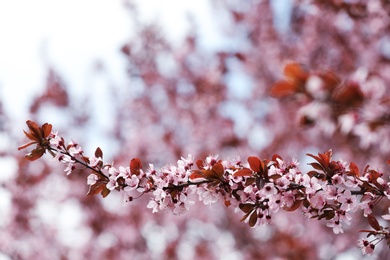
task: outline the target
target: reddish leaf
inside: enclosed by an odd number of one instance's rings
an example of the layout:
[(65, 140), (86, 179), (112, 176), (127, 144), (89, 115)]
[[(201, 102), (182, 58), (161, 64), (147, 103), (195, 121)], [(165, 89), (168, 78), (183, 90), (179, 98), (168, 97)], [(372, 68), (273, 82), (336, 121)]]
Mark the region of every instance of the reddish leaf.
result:
[(372, 228), (373, 228), (377, 231), (381, 230), (382, 228), (382, 227), (377, 220), (372, 214), (369, 214), (367, 218), (368, 218), (368, 222)]
[(130, 170), (131, 174), (135, 175), (139, 175), (140, 173), (141, 168), (142, 170), (142, 164), (139, 158), (133, 158), (130, 163)]
[(225, 199), (224, 202), (225, 206), (228, 207), (232, 204), (231, 203), (230, 201)]
[(309, 163), (309, 165), (311, 165), (314, 169), (324, 171), (324, 170), (323, 166), (318, 163)]
[(332, 156), (332, 150), (328, 150), (326, 153), (322, 154), (320, 153), (318, 154), (320, 158), (324, 161), (325, 164), (323, 165), (327, 167), (329, 164), (331, 160)]
[(276, 154), (274, 154), (271, 159), (273, 161), (277, 162), (277, 158), (278, 159), (283, 161), (283, 159), (280, 155)]
[(306, 155), (311, 157), (315, 159), (319, 163), (324, 167), (322, 168), (327, 168), (329, 165), (329, 159), (330, 161), (329, 154), (331, 157), (331, 151), (326, 152), (328, 153), (323, 154), (319, 153), (318, 156), (317, 156), (310, 154), (306, 154)]
[(239, 203), (239, 207), (244, 213), (248, 213), (252, 211), (253, 210), (254, 210), (255, 205), (253, 204), (248, 204), (250, 203), (245, 204), (241, 203), (240, 205)]
[(272, 86), (270, 91), (270, 95), (276, 98), (281, 98), (286, 97), (292, 95), (298, 91), (298, 86), (292, 82), (284, 81), (279, 81)]
[(38, 147), (36, 148), (26, 155), (25, 154), (25, 158), (31, 161), (33, 161), (39, 159), (45, 152), (47, 150), (41, 147)]
[(256, 178), (247, 178), (245, 182), (245, 186), (248, 186), (254, 184), (256, 180)]
[(204, 171), (206, 170), (192, 170), (192, 172), (190, 176), (189, 177), (190, 180), (198, 179), (200, 178), (205, 179), (206, 177)]
[(302, 200), (296, 200), (291, 207), (284, 207), (283, 209), (287, 211), (294, 211), (299, 208), (302, 202)]
[(306, 81), (309, 75), (309, 73), (303, 68), (301, 64), (294, 62), (287, 64), (286, 65), (284, 69), (284, 75), (287, 77), (296, 81), (298, 80), (301, 81)]
[(244, 169), (241, 169), (235, 172), (233, 176), (236, 177), (240, 177), (238, 176), (245, 177), (249, 177), (253, 176), (253, 172), (252, 170), (247, 168), (242, 168)]
[(334, 92), (333, 99), (337, 102), (343, 105), (351, 107), (359, 106), (363, 103), (364, 99), (364, 95), (360, 88), (360, 87), (357, 83), (353, 82), (349, 82)]
[(359, 177), (360, 175), (358, 167), (354, 162), (351, 162), (350, 165), (350, 174), (351, 172), (354, 176)]
[(81, 156), (81, 158), (85, 163), (89, 164), (90, 162), (89, 157), (83, 156)]
[(26, 123), (30, 130), (31, 130), (31, 134), (34, 136), (35, 136), (36, 139), (40, 139), (41, 133), (41, 132), (38, 125), (33, 121), (29, 120), (27, 120)]
[(330, 71), (326, 71), (326, 72), (320, 74), (319, 76), (323, 81), (325, 87), (331, 94), (333, 91), (341, 82), (340, 78), (337, 75)]
[(248, 158), (248, 162), (250, 166), (251, 169), (255, 172), (259, 173), (263, 172), (264, 167), (264, 163), (258, 158), (253, 156), (249, 157)]
[(224, 168), (222, 164), (221, 163), (217, 163), (212, 167), (212, 171), (214, 172), (216, 178), (219, 179), (223, 177), (224, 172)]
[(99, 146), (95, 151), (95, 153), (94, 154), (96, 158), (103, 158), (103, 153), (101, 149), (100, 148)]
[(103, 191), (103, 188), (104, 190), (106, 184), (102, 182), (96, 182), (96, 183), (90, 186), (88, 191), (87, 194), (88, 195), (94, 195), (98, 194)]
[(387, 164), (389, 164), (390, 166), (390, 160), (387, 160)]
[(104, 185), (103, 190), (102, 188), (101, 194), (103, 198), (107, 197), (111, 191), (105, 186), (107, 185)]
[(306, 155), (311, 157), (318, 161), (320, 164), (324, 164), (324, 161), (319, 157), (312, 154), (308, 154), (310, 153), (306, 154)]
[(46, 122), (43, 126), (42, 124), (42, 134), (43, 138), (47, 138), (51, 133), (52, 129), (52, 125), (47, 123)]
[(204, 164), (202, 160), (198, 160), (197, 159), (196, 164), (199, 170), (200, 168), (200, 170), (203, 169), (204, 169)]
[(254, 227), (257, 222), (258, 216), (257, 217), (257, 212), (258, 211), (254, 210), (250, 217), (249, 221), (249, 225), (250, 227)]

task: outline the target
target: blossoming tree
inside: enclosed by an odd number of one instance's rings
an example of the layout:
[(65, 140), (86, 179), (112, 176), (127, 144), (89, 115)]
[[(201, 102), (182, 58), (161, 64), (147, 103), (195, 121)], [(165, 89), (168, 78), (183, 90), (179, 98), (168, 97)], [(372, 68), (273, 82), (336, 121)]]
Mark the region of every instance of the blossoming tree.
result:
[[(19, 160), (20, 174), (9, 190), (24, 190), (37, 198), (43, 198), (39, 184), (52, 182), (71, 183), (67, 190), (50, 191), (60, 199), (77, 198), (84, 213), (81, 232), (88, 238), (97, 237), (96, 243), (84, 241), (81, 249), (62, 244), (55, 252), (47, 251), (45, 256), (73, 254), (77, 257), (123, 257), (136, 256), (152, 259), (162, 255), (166, 258), (218, 258), (223, 254), (239, 259), (280, 257), (286, 259), (331, 258), (358, 246), (363, 254), (375, 254), (382, 258), (388, 257), (390, 238), (388, 226), (390, 189), (388, 163), (390, 158), (388, 69), (390, 56), (388, 50), (389, 3), (380, 0), (371, 2), (297, 1), (293, 4), (289, 28), (285, 32), (275, 29), (269, 0), (237, 5), (216, 1), (220, 14), (227, 17), (221, 26), (231, 41), (241, 43), (211, 53), (200, 49), (197, 33), (189, 36), (183, 46), (174, 49), (155, 26), (140, 28), (139, 39), (128, 42), (121, 50), (128, 60), (129, 73), (132, 83), (123, 98), (112, 93), (117, 102), (112, 121), (107, 123), (115, 126), (110, 136), (114, 146), (120, 147), (115, 155), (107, 160), (105, 150), (97, 148), (89, 155), (81, 146), (84, 139), (67, 141), (62, 130), (54, 132), (50, 123), (40, 124), (28, 119), (25, 134), (30, 142), (18, 148), (34, 147), (24, 158), (42, 165), (35, 170), (24, 160)], [(72, 107), (67, 98), (66, 89), (52, 73), (47, 90), (32, 106), (33, 117), (49, 102), (69, 108), (74, 127), (88, 123), (88, 117)], [(29, 217), (36, 206), (36, 201), (14, 195), (16, 206), (13, 217), (20, 224), (7, 234), (9, 238), (18, 239), (17, 230), (30, 230), (45, 243), (56, 229), (45, 229), (38, 236)], [(20, 252), (8, 245), (1, 249), (15, 258), (42, 254), (30, 248)], [(46, 153), (52, 155), (57, 162), (63, 163), (68, 179), (58, 176), (52, 162), (40, 158)], [(130, 207), (112, 206), (114, 200), (123, 201)]]

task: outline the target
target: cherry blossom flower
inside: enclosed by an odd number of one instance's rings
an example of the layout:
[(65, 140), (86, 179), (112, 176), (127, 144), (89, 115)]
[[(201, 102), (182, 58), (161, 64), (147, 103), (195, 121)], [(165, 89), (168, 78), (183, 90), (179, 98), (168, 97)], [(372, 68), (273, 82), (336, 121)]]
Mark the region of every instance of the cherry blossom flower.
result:
[(326, 225), (331, 228), (332, 228), (334, 233), (337, 234), (342, 233), (344, 232), (342, 228), (341, 223), (338, 218), (335, 218), (331, 220), (332, 221), (326, 224)]
[(95, 167), (98, 166), (99, 163), (103, 162), (101, 157), (99, 157), (91, 156), (89, 159), (89, 163), (91, 167)]
[(89, 185), (93, 185), (98, 181), (98, 177), (97, 175), (92, 173), (93, 174), (88, 175), (87, 180), (87, 184)]
[(358, 244), (358, 245), (361, 250), (363, 254), (367, 255), (371, 255), (373, 252), (375, 248), (375, 245), (368, 241), (369, 240), (363, 239), (359, 239)]
[(350, 190), (345, 190), (344, 193), (342, 193), (338, 199), (338, 200), (341, 204), (341, 205), (340, 209), (346, 211), (351, 211), (355, 210), (357, 206), (357, 202), (356, 197), (353, 197)]

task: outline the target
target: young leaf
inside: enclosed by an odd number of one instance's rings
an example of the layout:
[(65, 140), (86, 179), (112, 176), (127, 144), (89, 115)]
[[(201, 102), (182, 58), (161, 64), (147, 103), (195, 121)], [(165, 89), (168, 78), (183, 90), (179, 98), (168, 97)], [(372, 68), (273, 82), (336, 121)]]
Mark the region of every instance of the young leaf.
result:
[(302, 200), (296, 200), (291, 207), (284, 207), (283, 209), (287, 211), (296, 211), (294, 210), (298, 209), (302, 202)]
[(280, 155), (276, 154), (274, 154), (271, 159), (272, 161), (277, 162), (277, 158), (278, 159), (283, 161), (283, 159)]
[(204, 164), (202, 160), (197, 160), (196, 163), (197, 166), (199, 170), (200, 170), (204, 169)]
[(245, 177), (249, 177), (253, 176), (253, 172), (252, 170), (247, 168), (242, 168), (244, 169), (241, 169), (237, 171), (232, 175), (235, 177), (240, 177), (238, 176)]
[(95, 151), (95, 153), (94, 154), (96, 158), (103, 158), (103, 153), (101, 149), (100, 148), (99, 146)]
[(260, 173), (262, 173), (264, 169), (264, 164), (259, 158), (252, 156), (251, 157), (247, 157), (249, 158), (247, 159), (251, 169), (255, 172)]
[(276, 83), (271, 87), (270, 94), (271, 96), (277, 98), (281, 98), (286, 97), (292, 95), (297, 92), (298, 88), (298, 86), (292, 82), (285, 81), (281, 81)]
[(353, 162), (351, 162), (350, 165), (350, 173), (355, 176), (358, 177), (360, 176), (359, 169), (357, 165)]
[(373, 228), (377, 231), (381, 230), (382, 228), (382, 227), (377, 220), (372, 214), (369, 214), (367, 218), (368, 218), (368, 222), (372, 228)]
[(224, 168), (222, 164), (221, 163), (217, 163), (212, 167), (212, 171), (213, 171), (215, 176), (217, 179), (221, 179), (223, 176), (224, 172)]
[(295, 62), (291, 62), (291, 63), (286, 64), (284, 70), (284, 74), (286, 77), (295, 81), (306, 81), (309, 75), (309, 73), (303, 68), (301, 64)]
[(200, 178), (204, 179), (206, 178), (205, 171), (206, 170), (192, 170), (192, 172), (190, 176), (189, 177), (190, 180), (198, 179)]
[(257, 222), (258, 216), (257, 217), (257, 212), (258, 211), (254, 210), (250, 217), (249, 221), (249, 225), (250, 227), (254, 227)]
[(140, 173), (141, 168), (142, 170), (142, 164), (139, 158), (133, 158), (130, 163), (130, 170), (131, 174), (135, 175), (139, 175)]
[(253, 204), (248, 204), (250, 203), (245, 204), (241, 203), (240, 205), (239, 203), (239, 207), (244, 213), (248, 213), (252, 211), (253, 210), (254, 210), (255, 205)]

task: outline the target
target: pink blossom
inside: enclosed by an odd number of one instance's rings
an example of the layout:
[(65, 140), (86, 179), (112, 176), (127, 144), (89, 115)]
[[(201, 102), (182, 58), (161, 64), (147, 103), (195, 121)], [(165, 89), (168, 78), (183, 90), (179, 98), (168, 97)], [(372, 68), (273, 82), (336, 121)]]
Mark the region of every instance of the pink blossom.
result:
[(337, 234), (342, 233), (344, 232), (342, 228), (341, 223), (338, 219), (332, 219), (331, 222), (327, 223), (326, 225), (331, 228), (332, 228), (334, 233)]
[(321, 209), (325, 206), (326, 202), (326, 193), (324, 191), (320, 191), (308, 196), (308, 200), (310, 201), (312, 207), (316, 208), (317, 209)]
[(338, 200), (341, 204), (341, 205), (340, 209), (346, 211), (354, 211), (358, 205), (357, 204), (356, 197), (352, 196), (350, 190), (347, 190), (342, 193), (338, 199)]
[(260, 190), (260, 194), (265, 197), (268, 198), (269, 198), (273, 196), (278, 193), (278, 192), (275, 187), (274, 184), (270, 183), (268, 183)]
[(123, 189), (126, 191), (130, 191), (133, 190), (137, 188), (140, 182), (140, 181), (136, 175), (132, 175), (132, 176), (125, 179), (125, 182), (127, 186)]
[(106, 185), (107, 189), (112, 190), (114, 190), (117, 186), (118, 188), (118, 183), (117, 183), (115, 178), (110, 178), (108, 183)]
[(93, 185), (97, 182), (98, 178), (99, 177), (95, 174), (90, 174), (89, 176), (88, 174), (87, 180), (87, 184), (89, 185)]
[(101, 161), (102, 163), (102, 158), (100, 157), (91, 156), (89, 159), (89, 162), (91, 167), (96, 167)]
[(150, 200), (148, 204), (147, 203), (147, 208), (151, 208), (153, 213), (154, 213), (158, 212), (159, 204), (154, 200)]
[(375, 248), (375, 245), (367, 240), (365, 239), (359, 239), (358, 244), (358, 245), (361, 250), (363, 254), (367, 255), (371, 255), (373, 252)]

